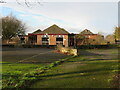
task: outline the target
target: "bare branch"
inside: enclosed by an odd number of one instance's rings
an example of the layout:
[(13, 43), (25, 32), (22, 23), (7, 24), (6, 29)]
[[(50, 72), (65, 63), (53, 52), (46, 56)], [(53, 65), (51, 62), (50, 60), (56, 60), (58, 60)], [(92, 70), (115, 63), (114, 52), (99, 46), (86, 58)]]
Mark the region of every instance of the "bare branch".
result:
[(41, 5), (40, 1), (38, 0), (37, 1), (37, 3)]
[(28, 0), (25, 0), (25, 3), (28, 8), (29, 6), (29, 2), (26, 1)]
[(22, 4), (17, 0), (15, 1), (20, 5)]
[[(32, 6), (30, 2), (28, 0), (24, 0), (24, 4), (28, 7)], [(23, 4), (19, 1), (21, 0), (16, 0), (16, 2), (18, 5), (22, 5)], [(35, 0), (36, 3), (40, 5), (42, 5), (40, 0)], [(5, 0), (0, 0), (0, 3), (9, 3), (4, 1)]]
[(0, 1), (0, 3), (7, 3), (5, 1), (1, 0)]

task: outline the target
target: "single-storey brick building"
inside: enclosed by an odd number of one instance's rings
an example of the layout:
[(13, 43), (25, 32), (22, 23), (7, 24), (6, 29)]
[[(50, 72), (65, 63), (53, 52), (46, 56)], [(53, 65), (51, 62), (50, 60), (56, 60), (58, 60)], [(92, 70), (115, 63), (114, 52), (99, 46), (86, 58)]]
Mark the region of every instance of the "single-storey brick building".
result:
[(95, 45), (100, 44), (98, 45), (105, 43), (104, 38), (104, 36), (99, 34), (95, 34), (93, 33), (89, 30), (86, 29), (84, 30), (79, 34), (78, 33), (76, 38), (77, 40), (77, 45)]
[(55, 25), (53, 25), (42, 31), (39, 29), (32, 33), (30, 33), (27, 35), (17, 35), (20, 37), (18, 38), (19, 40), (20, 41), (15, 43), (19, 43), (27, 45), (43, 45), (52, 46), (61, 45), (67, 47), (75, 47), (81, 45), (97, 45), (104, 44), (104, 36), (102, 35), (97, 34), (93, 34), (91, 31), (86, 29), (79, 34), (73, 34), (73, 33), (71, 34), (67, 31), (65, 29), (61, 28), (54, 24)]
[(60, 44), (66, 47), (68, 47), (68, 42), (69, 42), (68, 38), (69, 32), (68, 33), (65, 29), (61, 28), (54, 24), (55, 25), (53, 25), (42, 31), (40, 30), (34, 31), (36, 32), (30, 33), (28, 35), (28, 39), (30, 44), (39, 45), (56, 45)]

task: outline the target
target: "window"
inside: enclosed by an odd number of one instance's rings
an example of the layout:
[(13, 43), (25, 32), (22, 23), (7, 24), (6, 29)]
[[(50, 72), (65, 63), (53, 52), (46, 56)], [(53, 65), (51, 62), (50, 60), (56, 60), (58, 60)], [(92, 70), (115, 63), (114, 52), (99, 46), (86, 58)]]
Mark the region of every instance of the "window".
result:
[(49, 43), (49, 38), (47, 37), (42, 37), (42, 45), (48, 45)]
[(37, 43), (37, 35), (31, 35), (33, 36), (29, 36), (29, 40), (31, 44), (32, 43), (33, 45), (33, 43)]
[(63, 41), (63, 38), (56, 38), (56, 41)]
[(23, 37), (20, 38), (21, 43), (25, 43), (25, 38)]
[(61, 44), (59, 45), (63, 45), (63, 36), (59, 36), (57, 37), (56, 38), (56, 45)]
[(48, 38), (42, 38), (42, 41), (48, 41)]

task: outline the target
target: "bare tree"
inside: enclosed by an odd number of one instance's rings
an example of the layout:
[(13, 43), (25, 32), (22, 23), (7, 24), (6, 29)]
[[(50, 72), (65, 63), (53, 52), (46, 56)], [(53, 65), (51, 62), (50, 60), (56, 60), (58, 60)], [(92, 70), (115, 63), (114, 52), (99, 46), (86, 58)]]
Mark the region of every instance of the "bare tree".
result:
[(7, 3), (3, 0), (0, 0), (0, 3)]
[(23, 22), (19, 20), (15, 17), (11, 15), (12, 16), (8, 16), (0, 18), (2, 21), (2, 30), (3, 28), (2, 33), (2, 40), (6, 40), (8, 44), (9, 42), (9, 41), (12, 37), (16, 37), (18, 35), (24, 35), (25, 33), (25, 28), (26, 30), (25, 24), (21, 23)]

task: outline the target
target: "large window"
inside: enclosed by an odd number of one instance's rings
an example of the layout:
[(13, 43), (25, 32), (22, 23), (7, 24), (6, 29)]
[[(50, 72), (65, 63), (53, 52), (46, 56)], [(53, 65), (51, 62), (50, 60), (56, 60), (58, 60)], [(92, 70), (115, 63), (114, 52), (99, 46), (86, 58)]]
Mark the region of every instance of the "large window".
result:
[(33, 36), (29, 36), (29, 39), (30, 43), (35, 44), (33, 43), (37, 43), (37, 35), (31, 35)]
[(48, 35), (43, 35), (42, 38), (42, 45), (49, 45), (49, 39)]
[(56, 35), (56, 45), (63, 45), (63, 35)]

